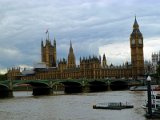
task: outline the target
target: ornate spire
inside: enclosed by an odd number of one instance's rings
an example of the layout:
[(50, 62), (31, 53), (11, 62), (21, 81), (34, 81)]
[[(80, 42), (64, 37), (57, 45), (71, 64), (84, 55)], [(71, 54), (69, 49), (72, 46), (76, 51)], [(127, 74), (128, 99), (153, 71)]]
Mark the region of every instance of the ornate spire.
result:
[(54, 36), (54, 47), (56, 47), (56, 40)]
[(140, 38), (142, 38), (142, 35), (139, 29), (139, 26), (135, 15), (135, 20), (133, 26), (133, 30), (131, 34), (132, 37), (135, 37), (136, 35)]
[(41, 46), (43, 47), (43, 39), (41, 42)]
[(72, 47), (72, 43), (70, 39), (70, 47)]
[(70, 48), (69, 52), (72, 53), (73, 53), (72, 43), (70, 39)]
[(135, 21), (134, 22), (133, 29), (138, 29), (139, 27), (138, 23), (136, 19), (136, 15), (135, 17)]
[(103, 60), (106, 60), (106, 57), (104, 53), (103, 56)]
[(72, 42), (70, 40), (70, 45), (68, 57), (68, 68), (75, 68), (76, 66), (76, 62), (75, 57), (72, 46)]
[(102, 63), (103, 68), (107, 67), (107, 62), (105, 54), (103, 54), (103, 58)]

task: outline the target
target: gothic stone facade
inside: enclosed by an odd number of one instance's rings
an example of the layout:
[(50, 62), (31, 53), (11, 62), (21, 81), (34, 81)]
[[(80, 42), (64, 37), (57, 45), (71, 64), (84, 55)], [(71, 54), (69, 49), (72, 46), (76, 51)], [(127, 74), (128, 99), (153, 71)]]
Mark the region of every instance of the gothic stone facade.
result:
[[(107, 62), (105, 54), (103, 56), (101, 61), (101, 57), (94, 56), (84, 57), (80, 58), (80, 65), (76, 66), (76, 60), (71, 42), (70, 41), (70, 45), (68, 57), (67, 61), (65, 58), (61, 59), (56, 63), (57, 59), (56, 48), (56, 40), (54, 40), (54, 44), (52, 45), (50, 39), (49, 41), (49, 37), (47, 38), (45, 46), (42, 40), (41, 47), (42, 62), (46, 63), (47, 68), (39, 68), (34, 69), (34, 74), (24, 75), (19, 71), (16, 75), (21, 79), (72, 79), (84, 79), (82, 78), (90, 79), (94, 79), (115, 78), (131, 78), (129, 77), (135, 78), (140, 75), (144, 75), (144, 69), (143, 48), (143, 38), (142, 34), (139, 29), (139, 26), (137, 22), (136, 17), (134, 23), (133, 27), (133, 31), (130, 36), (131, 59), (131, 64), (126, 63), (122, 65), (118, 66), (111, 65), (107, 65)], [(12, 70), (8, 70), (8, 78), (12, 78), (11, 74)]]

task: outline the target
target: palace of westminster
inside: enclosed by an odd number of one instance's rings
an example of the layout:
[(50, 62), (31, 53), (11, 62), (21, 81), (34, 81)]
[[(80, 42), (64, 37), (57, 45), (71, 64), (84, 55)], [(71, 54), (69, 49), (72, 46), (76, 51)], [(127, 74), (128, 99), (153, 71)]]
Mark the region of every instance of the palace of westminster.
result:
[(25, 80), (46, 79), (84, 79), (82, 78), (89, 79), (94, 79), (115, 78), (132, 78), (136, 79), (137, 77), (145, 75), (144, 74), (144, 66), (143, 45), (143, 36), (139, 29), (139, 26), (135, 16), (135, 20), (133, 26), (133, 30), (130, 36), (131, 59), (131, 64), (128, 64), (128, 62), (121, 66), (107, 65), (107, 62), (105, 54), (103, 56), (101, 60), (101, 57), (93, 56), (89, 56), (88, 58), (84, 57), (80, 57), (80, 64), (76, 66), (76, 59), (72, 45), (71, 41), (68, 55), (68, 59), (61, 59), (57, 62), (56, 40), (54, 38), (54, 40), (53, 44), (52, 44), (48, 33), (48, 38), (46, 38), (45, 44), (42, 40), (41, 45), (41, 62), (36, 68), (35, 66), (33, 70), (25, 70), (21, 72), (19, 68), (14, 68), (8, 69), (7, 75), (8, 79), (12, 80), (17, 79)]

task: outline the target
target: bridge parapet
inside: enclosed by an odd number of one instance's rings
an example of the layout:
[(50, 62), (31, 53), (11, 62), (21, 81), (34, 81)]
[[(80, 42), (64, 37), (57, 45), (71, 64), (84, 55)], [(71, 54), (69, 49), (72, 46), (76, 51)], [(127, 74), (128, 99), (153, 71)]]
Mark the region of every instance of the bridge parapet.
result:
[(81, 84), (83, 86), (84, 86), (90, 83), (90, 82), (97, 81), (104, 82), (109, 85), (111, 83), (117, 81), (122, 81), (130, 83), (132, 81), (130, 81), (126, 79), (87, 79), (83, 78), (81, 79), (57, 79), (41, 80), (10, 80), (0, 81), (0, 84), (6, 86), (10, 89), (14, 89), (12, 88), (16, 86), (16, 85), (23, 84), (32, 83), (30, 82), (38, 83), (42, 83), (47, 85), (52, 88), (54, 85), (59, 83), (66, 82), (75, 82)]

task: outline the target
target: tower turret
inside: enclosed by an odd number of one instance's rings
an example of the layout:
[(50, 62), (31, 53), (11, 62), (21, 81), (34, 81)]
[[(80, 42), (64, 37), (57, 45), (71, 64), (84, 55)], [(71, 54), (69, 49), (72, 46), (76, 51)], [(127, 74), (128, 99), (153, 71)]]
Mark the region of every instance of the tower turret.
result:
[(56, 39), (54, 37), (54, 47), (56, 47)]
[(56, 67), (57, 54), (56, 49), (56, 39), (54, 37), (53, 50), (53, 61), (52, 66), (55, 67)]
[(76, 66), (76, 62), (74, 52), (72, 46), (72, 42), (70, 40), (70, 45), (68, 57), (68, 68), (75, 68)]
[(131, 55), (132, 71), (132, 75), (135, 79), (139, 76), (145, 75), (144, 74), (144, 64), (143, 49), (143, 37), (141, 32), (140, 32), (138, 23), (136, 18), (135, 16), (135, 20), (133, 26), (133, 30), (130, 36), (130, 41)]
[(43, 47), (43, 39), (41, 42), (41, 46)]
[(102, 66), (104, 69), (107, 65), (107, 62), (105, 54), (103, 54)]
[[(56, 45), (52, 45), (51, 41), (49, 39), (49, 33), (47, 30), (48, 36), (48, 38), (46, 38), (46, 43), (44, 44), (42, 40), (41, 45), (41, 61), (46, 63), (46, 66), (49, 67), (56, 67), (56, 58), (57, 60), (56, 53)], [(54, 42), (55, 43), (56, 43), (55, 39)]]

